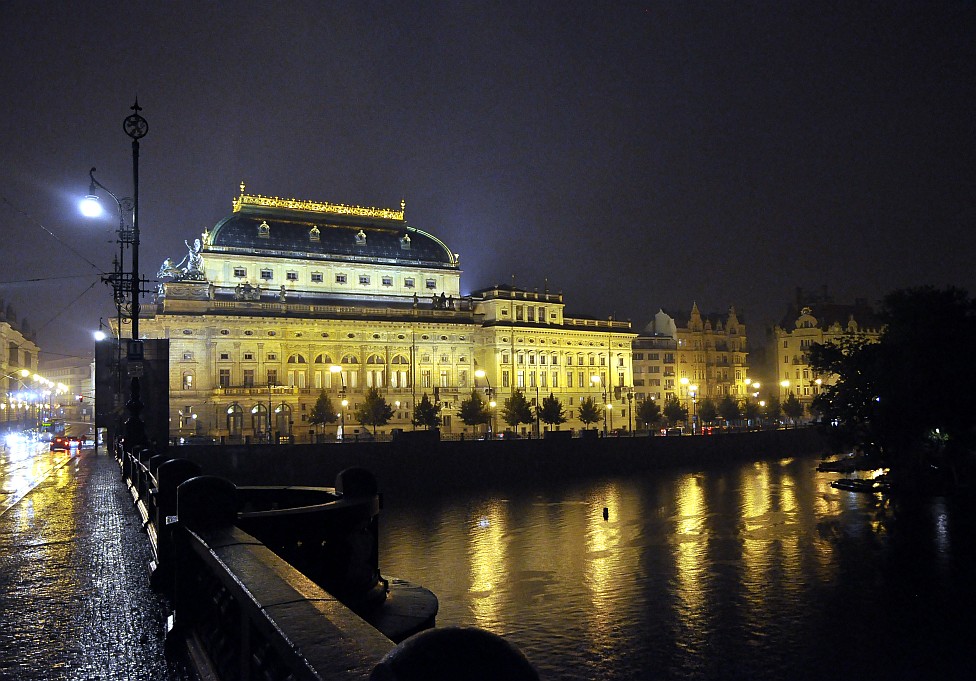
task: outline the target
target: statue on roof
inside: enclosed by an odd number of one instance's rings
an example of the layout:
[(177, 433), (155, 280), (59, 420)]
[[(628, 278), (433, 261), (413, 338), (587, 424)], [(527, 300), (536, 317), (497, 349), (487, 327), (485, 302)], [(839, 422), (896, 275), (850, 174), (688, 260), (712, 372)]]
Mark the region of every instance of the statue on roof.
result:
[(192, 246), (186, 240), (184, 242), (188, 249), (188, 254), (180, 264), (185, 264), (182, 279), (191, 280), (201, 280), (206, 279), (203, 270), (204, 262), (201, 254), (202, 248), (201, 239), (195, 239)]

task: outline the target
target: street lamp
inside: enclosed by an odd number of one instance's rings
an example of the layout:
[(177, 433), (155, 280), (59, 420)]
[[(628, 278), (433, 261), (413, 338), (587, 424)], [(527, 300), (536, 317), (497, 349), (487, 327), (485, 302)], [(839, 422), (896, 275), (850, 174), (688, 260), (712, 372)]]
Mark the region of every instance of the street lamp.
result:
[[(602, 385), (601, 377), (597, 375), (592, 375), (590, 379), (592, 384), (598, 387), (598, 389), (602, 388), (603, 398), (605, 408), (607, 408), (607, 392), (606, 387)], [(605, 417), (604, 422), (604, 436), (608, 435), (607, 434), (607, 420)], [(610, 414), (609, 409), (607, 414)]]
[[(490, 382), (484, 369), (477, 369), (474, 373), (475, 377), (478, 378), (484, 379), (487, 385), (487, 396), (489, 399), (491, 407), (494, 408), (495, 402), (491, 400), (493, 393)], [(490, 420), (488, 425), (491, 436), (494, 432), (494, 426)]]
[(345, 441), (344, 419), (346, 407), (348, 406), (348, 400), (345, 399), (346, 389), (343, 371), (341, 366), (337, 365), (331, 365), (329, 369), (330, 373), (339, 375), (341, 383), (341, 388), (339, 394), (341, 399), (342, 410), (340, 415), (341, 419), (341, 426), (342, 440)]
[[(142, 110), (137, 101), (130, 109), (134, 112), (123, 120), (123, 130), (132, 140), (133, 178), (132, 222), (132, 268), (129, 289), (131, 300), (132, 340), (138, 340), (139, 336), (138, 326), (140, 285), (139, 266), (139, 246), (138, 201), (139, 178), (138, 173), (139, 141), (148, 131), (148, 123), (138, 112)], [(98, 217), (102, 212), (95, 191), (96, 187), (108, 193), (117, 203), (120, 216), (120, 239), (124, 240), (124, 212), (123, 202), (94, 177), (95, 167), (90, 170), (90, 186), (89, 193), (82, 202), (81, 212), (88, 217)]]

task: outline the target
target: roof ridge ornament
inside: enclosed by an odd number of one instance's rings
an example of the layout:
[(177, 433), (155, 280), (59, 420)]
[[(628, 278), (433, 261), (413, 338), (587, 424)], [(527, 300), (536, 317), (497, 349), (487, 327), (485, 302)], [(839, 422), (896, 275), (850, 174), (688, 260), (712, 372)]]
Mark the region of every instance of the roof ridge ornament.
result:
[(307, 212), (324, 213), (381, 219), (403, 221), (405, 212), (405, 201), (401, 200), (401, 206), (400, 210), (323, 202), (256, 195), (244, 194), (245, 184), (241, 181), (241, 195), (232, 202), (233, 212), (238, 212), (246, 206), (277, 208)]

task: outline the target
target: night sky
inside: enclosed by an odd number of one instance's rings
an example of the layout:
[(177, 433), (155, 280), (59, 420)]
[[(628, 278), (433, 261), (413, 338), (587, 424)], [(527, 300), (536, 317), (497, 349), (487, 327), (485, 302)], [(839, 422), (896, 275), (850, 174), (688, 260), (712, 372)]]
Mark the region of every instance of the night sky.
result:
[(152, 278), (165, 257), (183, 258), (184, 244), (229, 213), (241, 179), (250, 193), (383, 207), (406, 205), (408, 223), (437, 235), (461, 255), (463, 292), (501, 283), (564, 292), (569, 313), (631, 320), (641, 329), (658, 309), (721, 311), (735, 304), (755, 341), (782, 315), (797, 288), (828, 288), (839, 302), (876, 301), (895, 288), (924, 284), (961, 286), (976, 294), (976, 133), (976, 3), (734, 2), (51, 2), (5, 0), (1, 3), (0, 82), (4, 96), (0, 153), (0, 296), (30, 321), (46, 354), (91, 355), (91, 331), (115, 313), (109, 289), (98, 278), (112, 267), (117, 216), (93, 222), (80, 216), (75, 204), (88, 190), (88, 168), (120, 197), (132, 193), (131, 145), (121, 126), (136, 95), (151, 128), (141, 144), (140, 183), (141, 270)]

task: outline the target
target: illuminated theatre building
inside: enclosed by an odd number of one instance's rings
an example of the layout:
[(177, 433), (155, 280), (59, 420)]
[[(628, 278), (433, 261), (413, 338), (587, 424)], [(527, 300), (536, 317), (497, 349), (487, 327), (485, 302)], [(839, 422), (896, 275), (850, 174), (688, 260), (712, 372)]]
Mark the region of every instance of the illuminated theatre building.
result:
[[(628, 422), (623, 386), (632, 386), (630, 322), (566, 316), (562, 295), (498, 286), (462, 295), (459, 259), (438, 237), (407, 224), (403, 204), (396, 210), (245, 195), (243, 183), (232, 213), (191, 244), (182, 262), (164, 261), (154, 312), (141, 319), (144, 337), (170, 339), (170, 437), (198, 434), (259, 441), (274, 435), (305, 443), (313, 437), (310, 413), (323, 388), (344, 420), (347, 439), (363, 429), (353, 416), (367, 389), (377, 387), (395, 415), (379, 432), (411, 428), (413, 409), (425, 394), (441, 405), (442, 434), (483, 433), (486, 426), (468, 427), (457, 417), (460, 404), (476, 387), (488, 405), (491, 388), (492, 421), (498, 432), (506, 428), (502, 416), (504, 401), (520, 388), (531, 404), (552, 392), (562, 402), (568, 419), (561, 429), (581, 429), (577, 409), (586, 396)], [(535, 423), (518, 428), (523, 435), (535, 429)]]

